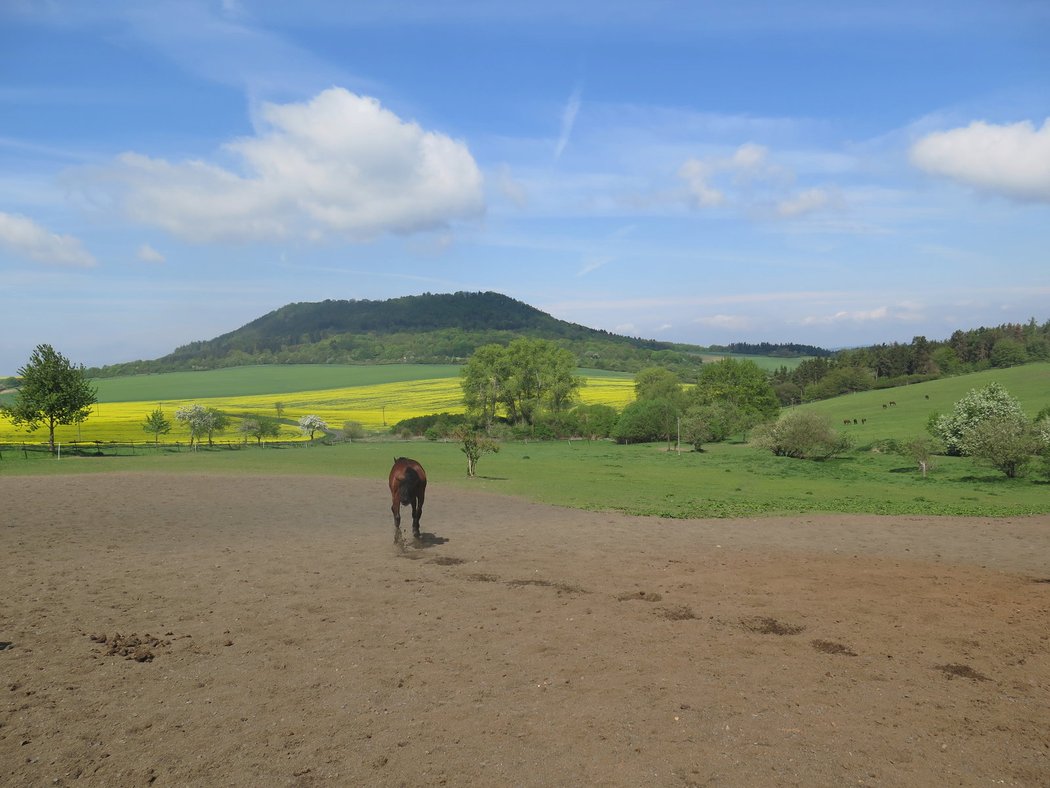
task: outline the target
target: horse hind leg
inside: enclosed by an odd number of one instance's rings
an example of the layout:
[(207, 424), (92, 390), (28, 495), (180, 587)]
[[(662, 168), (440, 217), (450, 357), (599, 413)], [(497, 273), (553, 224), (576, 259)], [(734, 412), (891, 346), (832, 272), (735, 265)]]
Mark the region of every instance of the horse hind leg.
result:
[(414, 537), (418, 540), (421, 538), (420, 529), (420, 521), (422, 510), (422, 501), (418, 498), (413, 498), (412, 505), (412, 516), (413, 520), (412, 525)]
[(395, 501), (392, 505), (391, 509), (393, 514), (394, 526), (394, 542), (398, 543), (402, 542), (401, 524), (400, 501)]

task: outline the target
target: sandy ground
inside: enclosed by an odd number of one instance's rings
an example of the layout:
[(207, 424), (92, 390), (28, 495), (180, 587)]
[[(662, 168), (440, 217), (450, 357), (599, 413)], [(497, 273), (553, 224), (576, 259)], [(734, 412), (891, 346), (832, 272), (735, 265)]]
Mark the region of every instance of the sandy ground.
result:
[(567, 510), (431, 484), (420, 544), (394, 545), (387, 493), (380, 482), (329, 478), (109, 475), (0, 479), (0, 646), (0, 782), (7, 785), (402, 785), (817, 786), (1050, 785), (1050, 517), (1003, 520), (831, 516), (739, 521), (676, 521)]

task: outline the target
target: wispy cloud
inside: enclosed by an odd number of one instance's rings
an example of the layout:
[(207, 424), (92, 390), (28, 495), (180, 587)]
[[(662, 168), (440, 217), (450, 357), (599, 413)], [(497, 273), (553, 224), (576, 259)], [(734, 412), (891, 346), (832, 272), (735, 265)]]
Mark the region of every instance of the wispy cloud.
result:
[(582, 93), (582, 86), (577, 86), (569, 98), (562, 112), (560, 134), (554, 150), (555, 159), (560, 159), (570, 140), (581, 105)]
[(96, 260), (83, 246), (80, 240), (70, 235), (62, 235), (52, 232), (27, 216), (0, 212), (0, 245), (18, 256), (44, 264), (79, 267), (91, 267), (96, 265)]
[(585, 261), (584, 264), (577, 273), (577, 277), (583, 277), (601, 268), (611, 262), (613, 258), (611, 257), (602, 257), (600, 258), (591, 258)]
[(159, 264), (166, 261), (165, 256), (147, 243), (143, 243), (137, 251), (136, 258), (139, 262)]

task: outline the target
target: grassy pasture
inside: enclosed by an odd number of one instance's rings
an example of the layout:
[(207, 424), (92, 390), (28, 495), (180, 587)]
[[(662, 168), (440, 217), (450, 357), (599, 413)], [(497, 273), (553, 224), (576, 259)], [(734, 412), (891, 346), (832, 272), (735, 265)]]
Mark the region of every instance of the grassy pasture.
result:
[[(923, 436), (930, 411), (946, 412), (965, 393), (995, 380), (1020, 400), (1031, 416), (1050, 402), (1050, 363), (985, 372), (882, 391), (863, 392), (801, 407), (829, 414), (839, 428), (855, 436), (858, 449), (845, 457), (818, 463), (776, 457), (736, 442), (711, 446), (704, 452), (669, 452), (661, 445), (618, 446), (607, 442), (506, 443), (498, 454), (483, 457), (478, 467), (482, 478), (467, 480), (463, 455), (455, 443), (387, 442), (197, 452), (147, 451), (134, 456), (23, 459), (19, 452), (3, 452), (0, 473), (35, 474), (133, 470), (147, 472), (351, 476), (382, 479), (394, 454), (411, 454), (422, 461), (435, 481), (435, 491), (467, 486), (568, 506), (670, 517), (735, 517), (814, 512), (1000, 516), (1050, 512), (1050, 486), (1035, 479), (1009, 479), (966, 458), (938, 457), (936, 469), (925, 480), (904, 457), (867, 450), (877, 439)], [(273, 412), (273, 402), (280, 398), (291, 421), (306, 413), (316, 413), (336, 424), (350, 417), (380, 429), (384, 403), (388, 424), (408, 415), (460, 409), (457, 377), (355, 385), (342, 388), (190, 399), (231, 412)], [(142, 441), (141, 422), (157, 401), (100, 403), (99, 412), (82, 429), (105, 427)], [(584, 401), (601, 401), (620, 406), (634, 397), (631, 376), (589, 375)], [(179, 402), (165, 400), (163, 406), (170, 417)], [(27, 439), (6, 437), (0, 421), (0, 442)], [(333, 478), (333, 494), (338, 494), (338, 478)], [(168, 439), (186, 439), (176, 431)]]
[(1050, 512), (1050, 487), (1032, 480), (1009, 480), (964, 458), (940, 458), (940, 467), (925, 480), (903, 457), (865, 452), (822, 463), (780, 458), (738, 443), (718, 445), (703, 453), (666, 451), (663, 445), (644, 444), (621, 446), (606, 442), (505, 443), (498, 454), (484, 456), (478, 464), (479, 478), (467, 479), (464, 456), (454, 442), (382, 442), (234, 450), (166, 451), (135, 456), (23, 459), (8, 452), (0, 463), (0, 473), (34, 474), (127, 471), (181, 473), (282, 475), (289, 477), (288, 488), (294, 490), (294, 475), (332, 476), (332, 495), (339, 495), (341, 475), (374, 479), (380, 486), (395, 455), (411, 455), (423, 463), (431, 480), (431, 497), (453, 495), (456, 488), (478, 489), (573, 507), (667, 517), (740, 517), (817, 512), (999, 516)]
[[(1038, 363), (947, 378), (896, 388), (855, 393), (798, 407), (827, 414), (836, 426), (854, 436), (860, 448), (880, 439), (908, 439), (925, 435), (926, 424), (931, 412), (948, 413), (956, 402), (973, 389), (982, 388), (996, 381), (1021, 402), (1030, 418), (1050, 403), (1050, 363)], [(850, 425), (842, 423), (848, 418)], [(858, 425), (851, 424), (856, 418)]]

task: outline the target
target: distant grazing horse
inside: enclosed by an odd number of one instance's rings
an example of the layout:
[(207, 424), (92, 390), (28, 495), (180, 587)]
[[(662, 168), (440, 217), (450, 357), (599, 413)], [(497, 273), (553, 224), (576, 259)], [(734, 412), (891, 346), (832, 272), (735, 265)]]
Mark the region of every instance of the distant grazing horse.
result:
[(420, 519), (423, 507), (427, 482), (426, 474), (422, 466), (415, 460), (399, 456), (395, 461), (389, 476), (389, 485), (392, 501), (391, 509), (393, 514), (395, 529), (395, 542), (401, 542), (401, 515), (400, 510), (402, 506), (411, 505), (413, 534), (416, 539), (420, 539)]

